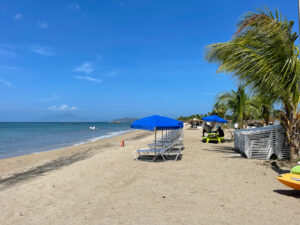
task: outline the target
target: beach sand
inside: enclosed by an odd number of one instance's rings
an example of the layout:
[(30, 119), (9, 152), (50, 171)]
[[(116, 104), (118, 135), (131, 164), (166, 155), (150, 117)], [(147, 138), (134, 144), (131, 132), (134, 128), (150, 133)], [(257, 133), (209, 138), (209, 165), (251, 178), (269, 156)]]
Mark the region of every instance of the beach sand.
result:
[[(184, 130), (184, 147), (181, 160), (175, 161), (159, 161), (155, 162), (135, 161), (132, 155), (132, 151), (140, 147), (144, 147), (153, 140), (153, 134), (145, 131), (135, 131), (123, 135), (94, 142), (53, 151), (1, 160), (0, 165), (0, 224), (6, 225), (13, 224), (27, 225), (66, 224), (203, 224), (299, 224), (300, 218), (299, 208), (300, 204), (300, 193), (284, 186), (276, 180), (277, 172), (284, 172), (279, 169), (275, 170), (265, 165), (264, 161), (241, 158), (233, 149), (233, 143), (213, 144), (208, 144), (200, 142), (202, 134), (201, 130)], [(120, 148), (120, 142), (125, 139), (125, 148)]]

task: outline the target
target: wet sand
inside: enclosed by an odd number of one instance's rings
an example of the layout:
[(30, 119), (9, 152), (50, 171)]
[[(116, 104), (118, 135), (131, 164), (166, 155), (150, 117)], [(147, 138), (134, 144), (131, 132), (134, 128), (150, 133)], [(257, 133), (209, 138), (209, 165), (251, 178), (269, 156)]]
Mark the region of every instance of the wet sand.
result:
[[(201, 130), (184, 130), (184, 144), (185, 148), (182, 152), (181, 160), (165, 162), (161, 160), (155, 162), (133, 161), (132, 151), (140, 147), (144, 147), (153, 140), (154, 136), (150, 132), (142, 131), (136, 131), (119, 136), (81, 145), (49, 152), (17, 157), (0, 161), (0, 224), (132, 224), (299, 224), (300, 218), (299, 210), (300, 202), (300, 193), (284, 186), (276, 180), (277, 172), (284, 172), (278, 167), (271, 168), (259, 160), (250, 160), (240, 157), (233, 149), (233, 143), (229, 142), (221, 144), (201, 143)], [(120, 148), (120, 142), (125, 138), (125, 148)]]

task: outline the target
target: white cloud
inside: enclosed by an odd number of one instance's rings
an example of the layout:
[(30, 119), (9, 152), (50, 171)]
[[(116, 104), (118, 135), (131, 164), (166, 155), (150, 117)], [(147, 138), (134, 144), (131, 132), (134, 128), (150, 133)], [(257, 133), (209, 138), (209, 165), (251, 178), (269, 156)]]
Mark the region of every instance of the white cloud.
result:
[(45, 29), (49, 26), (48, 25), (47, 22), (43, 21), (45, 22), (38, 22), (37, 24), (40, 28)]
[(55, 55), (54, 54), (54, 52), (52, 48), (51, 47), (47, 47), (38, 45), (32, 45), (29, 49), (30, 51), (40, 55), (47, 56)]
[(117, 71), (113, 71), (107, 74), (107, 76), (111, 76), (111, 77), (116, 75), (120, 73), (120, 71), (116, 70)]
[(14, 20), (18, 20), (22, 18), (24, 16), (22, 14), (18, 13), (14, 16)]
[(92, 82), (97, 82), (97, 83), (101, 82), (101, 80), (93, 77), (87, 76), (76, 76), (75, 79), (84, 80), (86, 80)]
[(9, 82), (0, 78), (0, 83), (1, 83), (9, 87), (12, 87), (12, 84)]
[(81, 65), (75, 68), (74, 71), (78, 72), (82, 72), (88, 74), (89, 74), (94, 71), (94, 67), (93, 66), (90, 62), (85, 62), (87, 63), (84, 63)]
[(49, 107), (48, 109), (54, 111), (73, 111), (78, 110), (77, 107), (73, 106), (69, 106), (66, 104), (61, 104), (63, 105), (59, 106), (54, 105)]
[(69, 3), (71, 4), (67, 4), (67, 8), (75, 10), (80, 10), (80, 7), (78, 3)]

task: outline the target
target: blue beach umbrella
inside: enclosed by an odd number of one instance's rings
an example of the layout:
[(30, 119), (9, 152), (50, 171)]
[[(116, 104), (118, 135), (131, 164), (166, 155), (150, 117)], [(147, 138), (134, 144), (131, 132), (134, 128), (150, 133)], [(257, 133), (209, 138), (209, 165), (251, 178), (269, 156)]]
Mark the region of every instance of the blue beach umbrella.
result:
[(138, 129), (153, 131), (155, 131), (155, 156), (156, 154), (156, 131), (159, 130), (170, 130), (179, 129), (183, 128), (183, 122), (177, 120), (162, 116), (157, 115), (153, 115), (153, 116), (146, 117), (135, 121), (131, 124), (131, 128)]
[(177, 120), (162, 116), (157, 115), (153, 115), (153, 116), (146, 117), (135, 121), (131, 124), (131, 128), (147, 130), (153, 131), (158, 130), (162, 130), (179, 129), (183, 127), (183, 122)]
[(211, 116), (203, 117), (202, 120), (210, 122), (224, 123), (228, 123), (228, 121), (216, 115), (209, 115)]

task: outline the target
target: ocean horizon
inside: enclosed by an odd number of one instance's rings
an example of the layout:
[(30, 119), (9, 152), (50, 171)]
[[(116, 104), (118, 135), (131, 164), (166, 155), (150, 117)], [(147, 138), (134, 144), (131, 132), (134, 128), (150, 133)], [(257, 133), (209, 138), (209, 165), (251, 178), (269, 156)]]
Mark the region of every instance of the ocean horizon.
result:
[[(119, 135), (131, 131), (129, 123), (114, 124), (106, 122), (0, 122), (0, 159), (8, 158), (18, 156), (53, 150), (65, 147), (83, 144), (88, 142), (92, 142), (101, 139)], [(97, 130), (90, 130), (91, 126), (96, 126)]]

